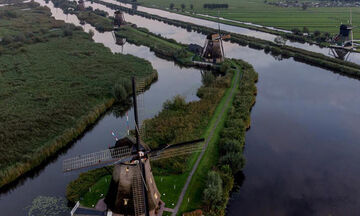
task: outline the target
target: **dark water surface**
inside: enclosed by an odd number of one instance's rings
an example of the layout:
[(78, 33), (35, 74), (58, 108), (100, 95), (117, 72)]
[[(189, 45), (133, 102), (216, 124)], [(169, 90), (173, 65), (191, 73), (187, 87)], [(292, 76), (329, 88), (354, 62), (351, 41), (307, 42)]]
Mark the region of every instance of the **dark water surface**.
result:
[[(245, 179), (241, 188), (234, 193), (228, 207), (228, 215), (359, 215), (360, 183), (359, 160), (360, 148), (360, 130), (358, 126), (360, 122), (360, 81), (288, 59), (280, 60), (257, 50), (226, 42), (224, 46), (227, 57), (244, 59), (253, 65), (259, 75), (257, 102), (252, 111), (251, 129), (247, 132), (245, 152), (247, 163), (244, 171)], [(40, 195), (63, 196), (68, 182), (77, 177), (78, 173), (67, 175), (61, 174), (61, 160), (72, 156), (103, 149), (114, 142), (110, 134), (113, 129), (119, 134), (125, 134), (125, 118), (117, 118), (110, 111), (89, 131), (66, 152), (50, 163), (33, 178), (26, 178), (24, 182), (6, 193), (0, 194), (0, 215), (26, 215), (24, 207), (30, 204), (32, 200)], [(128, 44), (122, 47), (115, 45), (111, 33), (99, 33), (95, 31), (94, 41), (103, 43), (114, 52), (124, 52), (148, 59), (159, 72), (159, 81), (151, 86), (150, 90), (145, 93), (146, 117), (151, 117), (160, 110), (163, 101), (177, 94), (183, 94), (190, 100), (196, 100), (195, 91), (201, 84), (201, 77), (199, 71), (194, 69), (181, 69), (172, 63), (158, 58), (145, 47), (138, 47)], [(146, 27), (153, 32), (184, 43), (194, 43), (203, 44), (205, 36), (153, 20), (149, 20), (141, 17), (125, 14), (125, 19), (142, 27)], [(78, 24), (76, 17), (63, 15), (61, 10), (52, 8), (52, 12), (57, 19), (62, 19)], [(91, 7), (107, 10), (111, 16), (114, 11), (93, 3)], [(85, 30), (93, 29), (88, 25), (84, 25)], [(14, 213), (14, 208), (20, 211)]]

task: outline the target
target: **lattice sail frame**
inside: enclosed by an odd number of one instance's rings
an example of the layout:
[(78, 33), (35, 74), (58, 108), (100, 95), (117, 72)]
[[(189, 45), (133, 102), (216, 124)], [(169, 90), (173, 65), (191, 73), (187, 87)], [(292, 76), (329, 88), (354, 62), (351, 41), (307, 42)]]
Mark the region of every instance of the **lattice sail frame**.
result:
[(117, 161), (123, 158), (131, 156), (131, 149), (133, 148), (125, 146), (127, 147), (121, 147), (110, 149), (108, 149), (101, 151), (78, 156), (64, 160), (63, 163), (63, 172), (67, 172), (96, 165), (105, 164)]
[(203, 145), (201, 144), (196, 144), (194, 145), (184, 146), (176, 148), (168, 149), (166, 149), (160, 152), (154, 154), (153, 152), (150, 156), (150, 160), (155, 161), (153, 160), (158, 160), (165, 159), (178, 156), (186, 155), (198, 152), (201, 152), (203, 149)]

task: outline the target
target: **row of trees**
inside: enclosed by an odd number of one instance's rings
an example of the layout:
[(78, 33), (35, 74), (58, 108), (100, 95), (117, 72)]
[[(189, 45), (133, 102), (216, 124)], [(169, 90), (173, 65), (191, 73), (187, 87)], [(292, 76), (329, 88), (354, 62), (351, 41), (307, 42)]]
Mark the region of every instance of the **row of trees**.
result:
[(212, 9), (225, 8), (227, 9), (228, 8), (228, 4), (218, 4), (212, 3), (214, 4), (205, 4), (204, 3), (203, 8), (208, 9)]
[[(170, 3), (169, 7), (172, 11), (175, 7), (175, 4), (174, 3)], [(180, 4), (182, 10), (185, 10), (186, 6), (183, 2), (181, 5)], [(190, 9), (193, 10), (194, 8), (193, 4), (190, 4)]]
[(253, 105), (255, 100), (256, 88), (254, 83), (257, 79), (257, 73), (253, 70), (252, 66), (242, 61), (238, 60), (237, 65), (241, 66), (243, 75), (240, 81), (239, 87), (227, 116), (225, 125), (220, 135), (219, 144), (219, 155), (220, 157), (217, 165), (213, 171), (209, 172), (208, 176), (203, 194), (203, 201), (208, 213), (207, 215), (224, 215), (227, 202), (229, 198), (229, 194), (234, 184), (234, 177), (243, 167), (245, 163), (245, 159), (243, 155), (243, 150), (245, 143), (245, 132), (250, 124), (250, 110)]
[(291, 30), (294, 35), (307, 37), (318, 42), (326, 42), (331, 39), (331, 34), (328, 32), (323, 32), (323, 33), (317, 30), (315, 30), (312, 34), (307, 27), (303, 27), (303, 29), (301, 30), (298, 28), (294, 28)]

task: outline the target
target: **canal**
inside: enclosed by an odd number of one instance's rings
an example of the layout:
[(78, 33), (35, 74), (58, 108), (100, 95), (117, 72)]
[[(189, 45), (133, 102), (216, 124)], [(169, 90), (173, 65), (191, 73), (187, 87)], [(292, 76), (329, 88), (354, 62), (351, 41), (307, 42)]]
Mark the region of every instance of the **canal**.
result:
[[(356, 79), (351, 78), (289, 59), (276, 58), (261, 51), (226, 42), (224, 44), (226, 56), (232, 58), (240, 58), (251, 63), (259, 74), (257, 101), (251, 113), (251, 129), (247, 132), (245, 152), (247, 163), (243, 172), (245, 177), (237, 179), (241, 185), (239, 189), (233, 193), (227, 209), (227, 215), (356, 215), (360, 210), (360, 187), (357, 183), (360, 179), (357, 165), (360, 161), (360, 131), (357, 126), (360, 122), (360, 96), (360, 82)], [(114, 142), (110, 131), (114, 131), (120, 135), (125, 133), (125, 117), (118, 117), (110, 111), (100, 119), (96, 125), (88, 131), (68, 149), (28, 177), (0, 195), (0, 208), (3, 215), (14, 215), (14, 208), (19, 211), (18, 215), (25, 215), (27, 206), (38, 196), (64, 196), (67, 183), (78, 176), (77, 172), (67, 175), (61, 173), (61, 163), (64, 158), (103, 149)], [(151, 117), (159, 111), (163, 102), (177, 94), (183, 94), (188, 100), (196, 100), (195, 91), (201, 84), (200, 70), (180, 68), (171, 62), (157, 58), (148, 48), (127, 44), (123, 47), (116, 45), (110, 33), (97, 33), (90, 25), (84, 25), (85, 30), (93, 29), (95, 33), (94, 40), (103, 43), (114, 52), (124, 52), (147, 59), (159, 73), (159, 80), (144, 94), (146, 113), (146, 117)], [(168, 25), (154, 20), (150, 20), (134, 15), (125, 14), (125, 19), (151, 31), (187, 44), (192, 43), (203, 44), (205, 35)], [(55, 9), (50, 2), (48, 6), (52, 9), (53, 16), (78, 25), (76, 17), (63, 15), (61, 9)], [(107, 10), (111, 16), (113, 11), (101, 5), (92, 4), (92, 7)], [(43, 0), (35, 0), (44, 5)]]

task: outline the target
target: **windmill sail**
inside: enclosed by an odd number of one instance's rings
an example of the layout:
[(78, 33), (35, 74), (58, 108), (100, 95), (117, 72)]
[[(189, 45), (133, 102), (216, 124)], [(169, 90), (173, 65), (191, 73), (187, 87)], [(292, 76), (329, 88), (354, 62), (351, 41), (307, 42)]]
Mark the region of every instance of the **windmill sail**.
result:
[(131, 147), (126, 146), (124, 147), (115, 148), (111, 149), (108, 149), (101, 151), (83, 155), (79, 155), (79, 156), (67, 159), (63, 161), (63, 172), (67, 172), (88, 167), (95, 166), (101, 164), (106, 164), (114, 162), (127, 157), (131, 156)]

